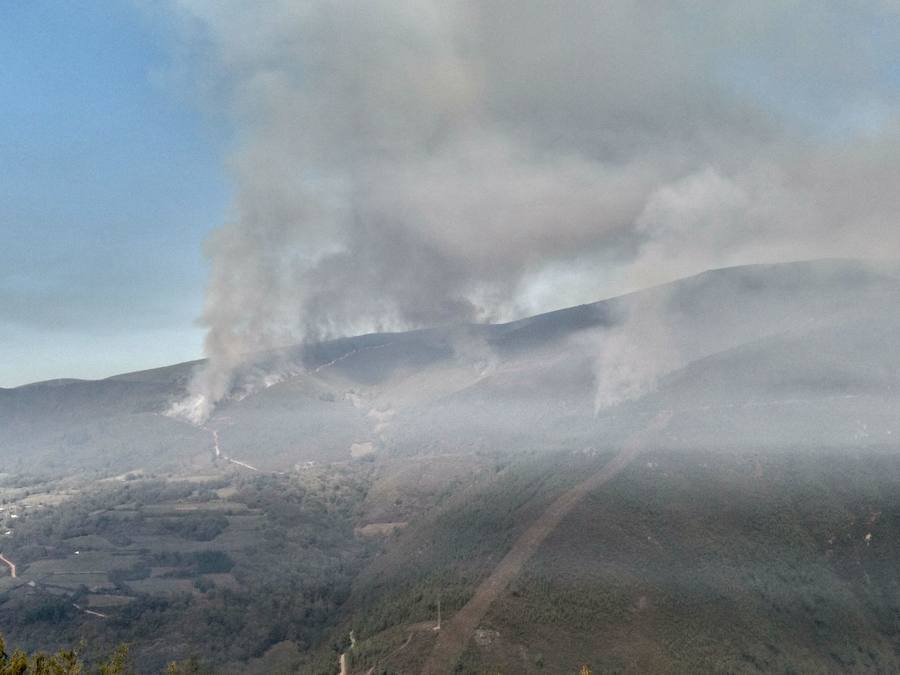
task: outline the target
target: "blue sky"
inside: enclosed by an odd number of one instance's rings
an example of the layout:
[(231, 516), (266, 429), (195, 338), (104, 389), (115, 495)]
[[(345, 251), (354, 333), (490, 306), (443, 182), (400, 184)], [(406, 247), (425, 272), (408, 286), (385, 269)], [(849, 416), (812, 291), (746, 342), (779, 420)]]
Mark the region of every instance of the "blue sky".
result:
[(97, 378), (124, 371), (195, 358), (201, 354), (202, 331), (194, 322), (201, 309), (206, 270), (201, 244), (209, 230), (225, 218), (230, 188), (224, 170), (224, 133), (174, 91), (161, 84), (169, 56), (164, 35), (131, 2), (73, 3), (43, 0), (0, 4), (0, 388), (55, 377)]

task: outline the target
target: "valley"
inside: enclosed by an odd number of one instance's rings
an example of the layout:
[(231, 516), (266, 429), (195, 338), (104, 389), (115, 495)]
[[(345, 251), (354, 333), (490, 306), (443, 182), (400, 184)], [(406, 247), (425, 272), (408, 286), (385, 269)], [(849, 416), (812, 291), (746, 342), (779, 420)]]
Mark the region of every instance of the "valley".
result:
[(87, 641), (95, 662), (126, 641), (144, 673), (158, 673), (172, 661), (217, 673), (338, 672), (341, 654), (350, 675), (391, 673), (592, 672), (890, 672), (896, 669), (900, 577), (891, 562), (900, 551), (898, 422), (900, 267), (849, 260), (721, 269), (640, 293), (499, 325), (473, 325), (347, 338), (261, 355), (248, 366), (237, 395), (224, 399), (201, 427), (174, 413), (196, 363), (96, 380), (51, 382), (0, 391), (0, 629), (10, 644), (44, 650)]

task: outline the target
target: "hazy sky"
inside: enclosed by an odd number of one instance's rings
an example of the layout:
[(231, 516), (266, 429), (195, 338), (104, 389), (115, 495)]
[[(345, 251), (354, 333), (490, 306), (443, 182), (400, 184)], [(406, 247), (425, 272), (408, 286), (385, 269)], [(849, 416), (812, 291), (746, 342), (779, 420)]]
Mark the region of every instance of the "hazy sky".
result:
[(194, 323), (201, 308), (206, 273), (201, 243), (209, 230), (223, 220), (230, 193), (223, 160), (223, 135), (168, 83), (170, 55), (164, 31), (128, 1), (62, 2), (55, 0), (0, 2), (0, 379), (0, 387), (55, 377), (94, 377), (199, 357), (202, 332)]
[(302, 338), (457, 321), (500, 319), (590, 300), (719, 265), (836, 255), (900, 254), (900, 105), (900, 6), (891, 1), (691, 2), (560, 0), (341, 0), (178, 0), (71, 3), (31, 0), (0, 3), (0, 387), (56, 376), (96, 377), (200, 356), (204, 330), (213, 364), (204, 394), (217, 399), (230, 385), (230, 370), (244, 352)]

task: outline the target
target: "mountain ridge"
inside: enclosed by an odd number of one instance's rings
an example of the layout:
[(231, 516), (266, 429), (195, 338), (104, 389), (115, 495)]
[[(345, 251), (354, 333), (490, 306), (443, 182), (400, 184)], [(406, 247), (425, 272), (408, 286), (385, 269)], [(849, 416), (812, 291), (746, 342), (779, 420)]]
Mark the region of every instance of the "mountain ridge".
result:
[[(327, 346), (332, 347), (338, 344), (379, 338), (386, 338), (434, 333), (449, 329), (496, 329), (503, 332), (526, 326), (534, 321), (569, 316), (588, 309), (694, 281), (698, 282), (709, 277), (770, 269), (806, 268), (825, 267), (836, 265), (847, 266), (848, 270), (866, 268), (873, 271), (879, 268), (892, 269), (894, 274), (900, 276), (900, 261), (876, 259), (842, 258), (815, 258), (787, 262), (742, 264), (713, 268), (694, 274), (640, 289), (590, 302), (568, 306), (504, 322), (452, 324), (395, 331), (364, 333), (357, 335), (341, 336), (305, 345), (299, 344), (271, 350), (275, 353), (307, 348), (314, 350)], [(10, 391), (37, 386), (63, 386), (76, 383), (99, 382), (199, 366), (207, 362), (206, 358), (200, 358), (159, 366), (118, 373), (98, 378), (76, 378), (62, 377), (36, 381), (10, 387), (0, 387), (0, 391)]]
[[(695, 401), (699, 407), (711, 396), (785, 397), (804, 383), (840, 392), (852, 385), (892, 398), (896, 393), (885, 388), (900, 371), (890, 343), (900, 324), (894, 313), (900, 305), (900, 264), (889, 262), (827, 260), (723, 268), (626, 295), (499, 324), (476, 324), (354, 336), (267, 353), (239, 370), (234, 394), (221, 402), (204, 429), (164, 415), (186, 390), (194, 369), (204, 362), (197, 360), (94, 380), (56, 380), (0, 390), (0, 459), (22, 468), (68, 472), (86, 467), (104, 471), (207, 465), (213, 455), (209, 431), (214, 429), (231, 453), (262, 469), (283, 470), (299, 462), (347, 460), (354, 446), (407, 454), (431, 443), (491, 445), (550, 442), (559, 429), (587, 444), (612, 436), (604, 424), (611, 408), (619, 417), (643, 406)], [(847, 362), (864, 381), (842, 380), (839, 364)], [(830, 360), (816, 359), (803, 346), (810, 341)], [(886, 406), (874, 400), (872, 414)]]

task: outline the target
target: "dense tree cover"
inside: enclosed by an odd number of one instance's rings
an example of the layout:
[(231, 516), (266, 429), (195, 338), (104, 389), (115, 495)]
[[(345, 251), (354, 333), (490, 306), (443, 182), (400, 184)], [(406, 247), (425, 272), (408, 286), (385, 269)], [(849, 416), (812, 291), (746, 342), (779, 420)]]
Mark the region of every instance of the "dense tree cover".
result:
[(567, 453), (523, 453), (516, 460), (494, 465), (492, 470), (481, 473), (478, 482), (453, 496), (429, 518), (399, 534), (391, 554), (356, 584), (352, 627), (361, 641), (392, 626), (434, 619), (436, 615), (436, 599), (440, 595), (443, 609), (448, 616), (467, 602), (475, 585), (488, 574), (519, 533), (564, 489), (603, 464), (609, 457)]
[(158, 525), (160, 533), (174, 534), (185, 539), (196, 541), (210, 541), (223, 532), (228, 527), (228, 518), (222, 514), (211, 514), (198, 516), (162, 519)]
[[(361, 470), (351, 467), (319, 470), (290, 475), (232, 476), (225, 499), (215, 492), (224, 485), (138, 480), (124, 482), (69, 500), (63, 506), (27, 512), (5, 550), (16, 561), (27, 578), (29, 565), (50, 560), (78, 560), (72, 549), (99, 541), (112, 542), (117, 548), (100, 550), (111, 562), (138, 557), (135, 564), (111, 569), (107, 576), (116, 594), (130, 598), (129, 603), (101, 611), (108, 615), (101, 623), (76, 608), (89, 593), (88, 588), (43, 592), (40, 579), (35, 591), (0, 593), (0, 627), (28, 647), (77, 643), (83, 636), (89, 638), (91, 658), (121, 642), (128, 642), (141, 672), (157, 672), (168, 660), (194, 657), (211, 668), (261, 657), (273, 644), (292, 642), (301, 652), (319, 644), (337, 618), (340, 606), (348, 598), (351, 582), (367, 558), (373, 544), (354, 535), (354, 518), (368, 486)], [(155, 592), (154, 587), (185, 580), (191, 584), (176, 592)]]
[[(509, 644), (525, 645), (529, 662), (543, 661), (546, 672), (561, 672), (581, 660), (598, 672), (898, 672), (896, 646), (900, 599), (900, 457), (895, 453), (862, 453), (822, 450), (778, 455), (759, 453), (657, 452), (643, 456), (614, 481), (587, 497), (554, 531), (483, 620)], [(490, 668), (512, 671), (512, 656), (471, 646), (464, 658), (465, 672), (483, 672)]]
[[(80, 649), (64, 648), (54, 653), (36, 652), (30, 653), (17, 649), (8, 654), (4, 638), (0, 634), (0, 675), (88, 675), (92, 673), (99, 675), (131, 675), (135, 673), (128, 645), (123, 644), (118, 647), (105, 659), (93, 666), (83, 660)], [(165, 675), (200, 675), (202, 670), (194, 661), (180, 663), (172, 661), (165, 666)]]
[(172, 533), (187, 539), (206, 541), (215, 537), (227, 525), (224, 514), (187, 513), (183, 518), (153, 519), (144, 510), (145, 506), (170, 502), (201, 503), (215, 497), (214, 488), (223, 486), (223, 482), (199, 485), (189, 482), (153, 479), (140, 481), (129, 481), (90, 489), (55, 508), (29, 509), (20, 513), (12, 538), (4, 543), (4, 550), (14, 553), (21, 565), (41, 558), (65, 556), (74, 552), (75, 546), (65, 541), (79, 536), (99, 535), (120, 546), (128, 545), (133, 535), (149, 528), (156, 534)]

